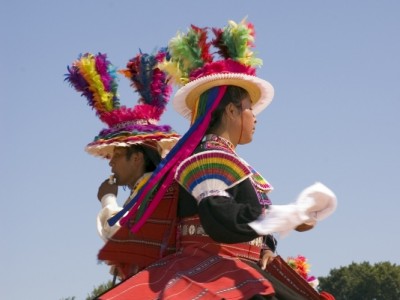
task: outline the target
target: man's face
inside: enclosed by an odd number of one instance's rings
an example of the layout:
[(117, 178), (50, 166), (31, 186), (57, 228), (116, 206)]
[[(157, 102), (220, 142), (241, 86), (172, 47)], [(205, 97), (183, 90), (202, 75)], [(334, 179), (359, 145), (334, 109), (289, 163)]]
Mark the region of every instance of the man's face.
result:
[(126, 158), (127, 148), (123, 147), (115, 147), (114, 150), (113, 155), (109, 163), (112, 173), (114, 173), (114, 177), (116, 181), (116, 184), (121, 186), (126, 185), (133, 184), (139, 177), (143, 175), (141, 170), (140, 166), (140, 162), (143, 161), (143, 154), (139, 152), (134, 154), (133, 152), (130, 158)]

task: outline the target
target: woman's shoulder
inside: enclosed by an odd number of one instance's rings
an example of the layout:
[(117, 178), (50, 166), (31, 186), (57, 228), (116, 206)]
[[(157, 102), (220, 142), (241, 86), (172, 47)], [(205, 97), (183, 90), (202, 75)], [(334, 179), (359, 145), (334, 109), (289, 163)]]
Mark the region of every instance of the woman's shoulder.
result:
[(222, 191), (238, 184), (252, 175), (251, 169), (236, 155), (220, 150), (206, 150), (194, 154), (181, 162), (176, 170), (175, 177), (176, 181), (188, 191), (197, 198), (200, 194), (214, 190)]

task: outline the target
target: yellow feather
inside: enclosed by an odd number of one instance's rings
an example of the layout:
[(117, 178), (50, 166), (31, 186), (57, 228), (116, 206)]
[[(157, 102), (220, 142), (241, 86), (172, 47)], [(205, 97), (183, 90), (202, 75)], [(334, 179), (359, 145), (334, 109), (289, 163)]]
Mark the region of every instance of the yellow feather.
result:
[(89, 85), (89, 89), (92, 91), (94, 99), (94, 104), (95, 108), (99, 111), (111, 111), (113, 108), (113, 97), (112, 93), (105, 91), (103, 83), (101, 80), (100, 75), (98, 75), (95, 64), (95, 59), (93, 55), (88, 55), (90, 56), (81, 58), (80, 63), (78, 66), (80, 69), (83, 76)]
[(185, 85), (188, 81), (188, 77), (183, 75), (181, 70), (179, 67), (179, 63), (174, 61), (170, 61), (164, 60), (164, 61), (158, 64), (158, 68), (168, 74), (173, 82), (178, 85)]

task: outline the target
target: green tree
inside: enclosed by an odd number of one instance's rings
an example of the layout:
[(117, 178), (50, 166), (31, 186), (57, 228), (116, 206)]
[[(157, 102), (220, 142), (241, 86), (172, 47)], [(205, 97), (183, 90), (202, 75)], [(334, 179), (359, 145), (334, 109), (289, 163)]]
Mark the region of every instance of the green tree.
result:
[(386, 262), (382, 262), (372, 265), (368, 262), (357, 263), (353, 263), (348, 266), (337, 269), (332, 269), (327, 277), (319, 277), (320, 289), (327, 291), (333, 294), (337, 300), (353, 300), (357, 299), (368, 300), (391, 300), (400, 299), (400, 266)]
[(100, 295), (112, 287), (113, 287), (113, 283), (111, 279), (110, 281), (106, 282), (108, 283), (101, 284), (93, 289), (93, 291), (87, 296), (86, 300), (89, 300), (96, 299), (96, 297)]

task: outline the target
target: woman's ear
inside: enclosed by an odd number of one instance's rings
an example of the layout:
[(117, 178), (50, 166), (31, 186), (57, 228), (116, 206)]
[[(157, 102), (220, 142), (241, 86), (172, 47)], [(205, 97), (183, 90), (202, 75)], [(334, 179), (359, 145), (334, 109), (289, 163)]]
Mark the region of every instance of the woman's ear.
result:
[(233, 103), (229, 103), (225, 108), (225, 113), (228, 118), (228, 119), (232, 119), (236, 118), (238, 109), (237, 108)]

